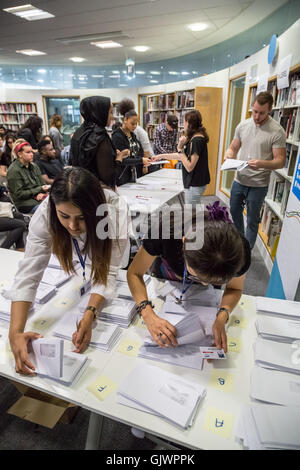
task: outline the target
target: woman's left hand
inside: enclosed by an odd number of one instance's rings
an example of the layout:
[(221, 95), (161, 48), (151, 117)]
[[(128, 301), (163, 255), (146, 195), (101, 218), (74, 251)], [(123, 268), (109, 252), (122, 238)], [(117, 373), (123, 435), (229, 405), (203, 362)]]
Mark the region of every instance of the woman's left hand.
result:
[(217, 349), (223, 349), (226, 354), (227, 351), (227, 338), (225, 330), (225, 328), (227, 317), (224, 320), (221, 316), (221, 314), (219, 314), (214, 323), (212, 329), (214, 337), (214, 342)]
[(77, 327), (77, 331), (74, 332), (72, 336), (72, 341), (76, 349), (73, 351), (79, 353), (83, 353), (87, 348), (90, 342), (92, 333), (93, 317), (89, 314), (88, 316), (84, 315)]

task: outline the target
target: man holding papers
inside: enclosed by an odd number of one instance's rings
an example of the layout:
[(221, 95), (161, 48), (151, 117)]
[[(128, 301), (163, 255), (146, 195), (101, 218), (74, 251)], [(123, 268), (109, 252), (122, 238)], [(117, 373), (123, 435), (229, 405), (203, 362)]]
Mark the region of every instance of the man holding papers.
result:
[(269, 92), (262, 92), (257, 95), (252, 108), (252, 118), (242, 122), (236, 128), (234, 137), (229, 147), (225, 153), (225, 159), (236, 159), (238, 154), (238, 160), (247, 161), (248, 165), (244, 168), (238, 169), (231, 189), (230, 206), (231, 213), (234, 223), (241, 234), (244, 235), (244, 227), (243, 212), (245, 205), (247, 210), (247, 220), (246, 237), (250, 244), (251, 250), (254, 246), (257, 235), (260, 217), (260, 211), (267, 193), (271, 170), (279, 169), (284, 167), (286, 158), (285, 141), (285, 130), (268, 114), (272, 111), (273, 97)]

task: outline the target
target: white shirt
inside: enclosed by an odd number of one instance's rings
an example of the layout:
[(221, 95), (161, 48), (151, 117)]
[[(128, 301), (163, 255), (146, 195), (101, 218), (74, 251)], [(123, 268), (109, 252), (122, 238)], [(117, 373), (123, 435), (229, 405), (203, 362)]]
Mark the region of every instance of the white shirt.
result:
[[(6, 297), (13, 301), (22, 301), (33, 302), (35, 298), (37, 288), (43, 276), (44, 271), (48, 265), (51, 254), (51, 237), (49, 232), (48, 211), (48, 203), (49, 197), (42, 202), (32, 218), (30, 223), (25, 252), (23, 260), (19, 263), (18, 270), (15, 277), (13, 287), (10, 291), (6, 291)], [(107, 281), (107, 285), (97, 284), (92, 285), (91, 290), (91, 294), (95, 293), (107, 298), (112, 298), (115, 293), (115, 286), (116, 276), (125, 250), (129, 241), (129, 218), (128, 207), (125, 201), (119, 195), (108, 189), (104, 189), (110, 217), (114, 213), (118, 222), (115, 226), (111, 227), (112, 249), (110, 266)], [(87, 234), (83, 234), (77, 239), (80, 250), (83, 249)], [(78, 258), (75, 248), (73, 247), (73, 260)], [(87, 267), (92, 264), (88, 255), (86, 259)]]
[(136, 130), (135, 128), (134, 132), (142, 147), (144, 151), (144, 152), (148, 151), (150, 155), (151, 158), (154, 154), (152, 147), (150, 143), (149, 137), (147, 132), (139, 125), (137, 125)]

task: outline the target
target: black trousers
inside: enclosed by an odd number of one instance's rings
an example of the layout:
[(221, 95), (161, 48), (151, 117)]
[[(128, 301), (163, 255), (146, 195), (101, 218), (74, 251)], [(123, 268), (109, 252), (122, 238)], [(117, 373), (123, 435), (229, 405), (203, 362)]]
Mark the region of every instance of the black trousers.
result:
[(9, 232), (6, 238), (2, 244), (1, 243), (1, 248), (9, 249), (15, 242), (17, 248), (24, 248), (23, 234), (26, 229), (26, 224), (25, 224), (23, 215), (18, 212), (14, 212), (14, 218), (4, 217), (0, 217), (0, 232)]

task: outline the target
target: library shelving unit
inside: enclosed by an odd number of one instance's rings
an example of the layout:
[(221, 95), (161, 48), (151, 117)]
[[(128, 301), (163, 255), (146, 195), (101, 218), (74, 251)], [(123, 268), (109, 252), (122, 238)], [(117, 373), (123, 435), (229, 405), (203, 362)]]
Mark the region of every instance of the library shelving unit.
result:
[(143, 117), (143, 124), (148, 133), (150, 142), (153, 138), (156, 126), (166, 121), (167, 114), (176, 114), (179, 121), (179, 132), (183, 133), (184, 117), (189, 110), (195, 109), (199, 110), (202, 116), (203, 123), (209, 136), (208, 150), (209, 160), (209, 167), (211, 179), (210, 184), (206, 187), (205, 195), (215, 195), (218, 152), (221, 120), (222, 102), (222, 89), (215, 87), (195, 87), (194, 89), (175, 91), (171, 93), (159, 93), (146, 95), (146, 110)]
[[(300, 135), (300, 64), (291, 68), (289, 79), (289, 87), (279, 90), (277, 88), (277, 76), (270, 77), (268, 83), (268, 90), (273, 94), (274, 104), (272, 111), (272, 116), (286, 130), (286, 151), (287, 157), (285, 167), (271, 172), (270, 181), (267, 195), (262, 208), (261, 217), (261, 221), (258, 232), (273, 262), (274, 261), (279, 240), (283, 221), (288, 199), (294, 174), (296, 170), (296, 164), (299, 147)], [(254, 102), (257, 90), (257, 83), (250, 85), (247, 104), (246, 119), (251, 118), (251, 108)]]
[(31, 115), (37, 115), (37, 103), (4, 102), (0, 102), (0, 124), (3, 124), (6, 128), (17, 132), (20, 128)]

